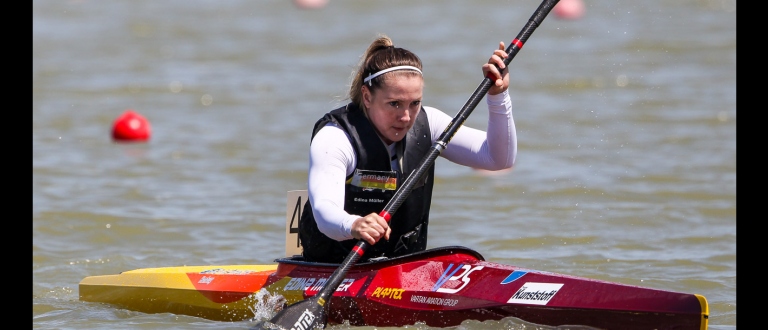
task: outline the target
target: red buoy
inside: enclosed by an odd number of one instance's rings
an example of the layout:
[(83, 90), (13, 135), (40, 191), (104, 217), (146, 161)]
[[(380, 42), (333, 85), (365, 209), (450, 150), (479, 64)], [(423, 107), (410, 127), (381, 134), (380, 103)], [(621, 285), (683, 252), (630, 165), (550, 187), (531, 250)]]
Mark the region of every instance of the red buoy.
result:
[(329, 0), (293, 0), (294, 4), (298, 7), (302, 9), (320, 9), (326, 6)]
[(151, 127), (149, 121), (141, 115), (129, 109), (115, 119), (112, 130), (112, 136), (114, 141), (139, 142), (146, 141), (150, 138), (151, 132)]
[(563, 19), (572, 20), (576, 20), (580, 18), (584, 15), (586, 9), (583, 0), (562, 0), (557, 3), (553, 9), (554, 13), (558, 18)]

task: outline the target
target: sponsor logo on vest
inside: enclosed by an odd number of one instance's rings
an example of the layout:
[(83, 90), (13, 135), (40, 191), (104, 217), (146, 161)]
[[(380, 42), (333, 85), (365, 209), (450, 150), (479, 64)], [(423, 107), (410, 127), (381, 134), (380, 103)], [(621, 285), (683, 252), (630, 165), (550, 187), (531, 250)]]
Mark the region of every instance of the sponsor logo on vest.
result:
[(397, 173), (394, 171), (377, 171), (356, 169), (352, 177), (348, 183), (366, 190), (372, 189), (391, 190), (397, 190)]
[(564, 284), (552, 283), (546, 283), (526, 282), (506, 303), (519, 303), (523, 304), (546, 305), (555, 295)]
[(361, 178), (362, 181), (385, 183), (390, 180), (390, 176), (380, 175), (376, 175), (370, 174), (368, 175), (362, 175)]

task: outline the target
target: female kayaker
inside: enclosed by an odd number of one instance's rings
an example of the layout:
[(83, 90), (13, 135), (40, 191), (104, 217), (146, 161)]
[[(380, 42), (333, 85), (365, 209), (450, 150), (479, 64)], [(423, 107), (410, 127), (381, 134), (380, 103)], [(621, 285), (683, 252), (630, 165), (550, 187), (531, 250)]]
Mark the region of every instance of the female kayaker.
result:
[[(388, 222), (379, 215), (398, 187), (419, 164), (453, 119), (446, 112), (421, 104), (424, 84), (421, 59), (409, 50), (393, 46), (392, 40), (385, 35), (381, 35), (371, 43), (361, 59), (349, 90), (349, 103), (326, 114), (314, 124), (310, 149), (308, 179), (308, 201), (299, 223), (299, 235), (305, 259), (309, 261), (341, 263), (358, 240), (366, 240), (370, 245), (360, 260), (379, 257), (391, 257), (426, 250), (430, 207), (434, 178), (434, 162)], [(507, 55), (501, 41), (487, 63), (482, 65), (483, 76), (496, 77), (486, 96), (489, 117), (487, 131), (461, 126), (440, 155), (452, 162), (477, 169), (494, 171), (512, 168), (517, 150), (516, 133), (512, 113), (512, 104), (508, 91), (509, 73), (503, 61)]]

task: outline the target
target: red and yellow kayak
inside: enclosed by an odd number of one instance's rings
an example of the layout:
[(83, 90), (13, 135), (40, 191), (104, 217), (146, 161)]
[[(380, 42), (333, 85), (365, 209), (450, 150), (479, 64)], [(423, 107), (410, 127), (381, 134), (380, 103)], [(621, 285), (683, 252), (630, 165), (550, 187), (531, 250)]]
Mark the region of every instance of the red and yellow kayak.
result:
[[(707, 329), (709, 312), (706, 298), (701, 295), (668, 291), (534, 270), (485, 261), (478, 252), (464, 247), (452, 246), (433, 249), (400, 257), (359, 263), (348, 272), (329, 303), (328, 324), (348, 322), (355, 326), (405, 326), (419, 322), (438, 327), (455, 326), (466, 320), (495, 320), (512, 317), (543, 325), (582, 325), (605, 329)], [(118, 274), (86, 277), (79, 284), (80, 301), (107, 303), (126, 309), (148, 313), (173, 313), (223, 321), (241, 321), (255, 318), (255, 307), (265, 292), (272, 296), (282, 296), (287, 306), (316, 294), (339, 265), (304, 262), (300, 256), (278, 259), (274, 265), (189, 266), (137, 269)]]

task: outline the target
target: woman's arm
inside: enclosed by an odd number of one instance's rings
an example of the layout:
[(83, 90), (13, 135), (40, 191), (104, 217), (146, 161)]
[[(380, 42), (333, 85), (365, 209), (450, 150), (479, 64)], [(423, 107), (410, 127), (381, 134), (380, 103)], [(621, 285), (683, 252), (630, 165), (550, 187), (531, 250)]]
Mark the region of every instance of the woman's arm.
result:
[[(515, 161), (517, 149), (516, 131), (512, 113), (512, 101), (507, 90), (496, 95), (486, 95), (486, 101), (489, 111), (487, 132), (466, 126), (459, 128), (441, 155), (452, 162), (474, 168), (488, 170), (500, 170), (512, 167)], [(429, 118), (432, 141), (436, 141), (449, 124), (452, 118), (443, 112), (432, 107), (425, 107)]]
[(330, 124), (324, 127), (313, 137), (310, 148), (308, 180), (308, 196), (313, 210), (313, 214), (319, 230), (329, 237), (338, 240), (353, 239), (351, 232), (352, 223), (361, 216), (348, 214), (344, 209), (345, 185), (346, 178), (355, 167), (356, 161), (353, 149), (348, 137), (342, 129)]

